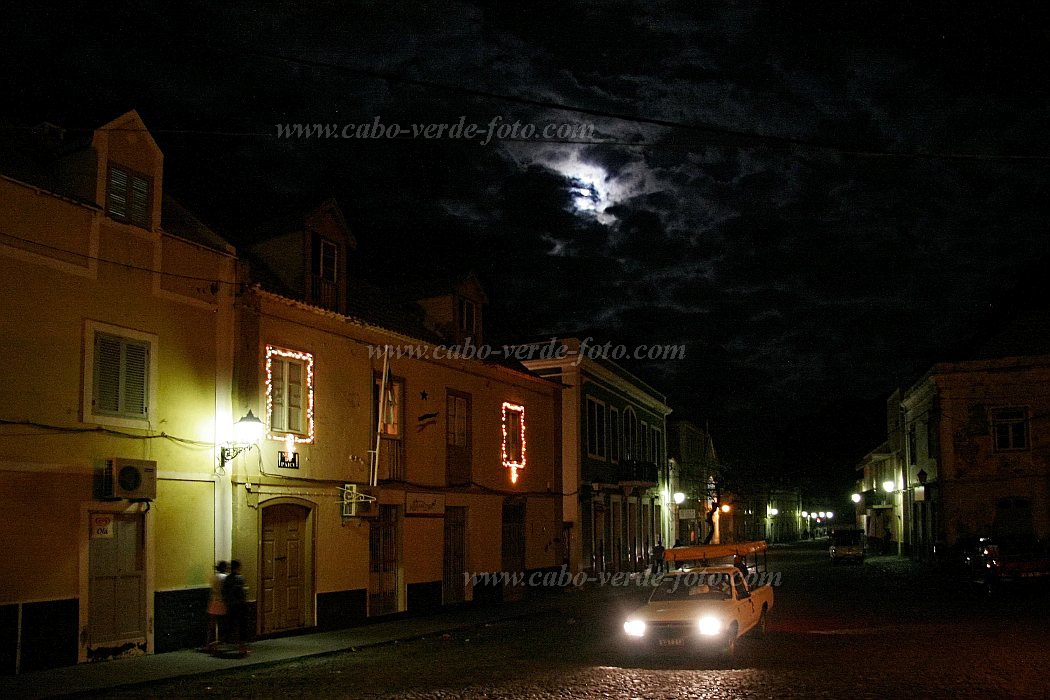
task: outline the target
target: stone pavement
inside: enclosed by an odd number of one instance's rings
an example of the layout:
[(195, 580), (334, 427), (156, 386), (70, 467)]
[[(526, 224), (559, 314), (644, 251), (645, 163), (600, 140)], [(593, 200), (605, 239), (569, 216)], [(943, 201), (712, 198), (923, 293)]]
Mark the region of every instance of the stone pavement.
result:
[(199, 650), (185, 650), (60, 668), (11, 676), (0, 676), (0, 698), (37, 698), (84, 693), (180, 677), (273, 663), (398, 642), (530, 615), (564, 604), (567, 596), (593, 597), (600, 590), (596, 587), (539, 594), (524, 601), (486, 606), (469, 606), (422, 617), (401, 618), (342, 630), (258, 640), (251, 644), (251, 653), (245, 658), (221, 658)]

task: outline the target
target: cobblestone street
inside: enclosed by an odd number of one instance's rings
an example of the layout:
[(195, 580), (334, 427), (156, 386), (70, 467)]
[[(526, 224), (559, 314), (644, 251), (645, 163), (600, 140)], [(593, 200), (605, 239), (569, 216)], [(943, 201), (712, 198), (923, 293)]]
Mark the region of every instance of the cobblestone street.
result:
[(643, 597), (635, 586), (563, 593), (552, 610), (528, 618), (359, 651), (113, 691), (102, 697), (248, 697), (441, 698), (464, 697), (515, 698), (596, 697), (613, 698), (856, 697), (1045, 697), (1050, 687), (1043, 670), (1050, 665), (1047, 604), (1041, 591), (1021, 591), (998, 600), (984, 601), (917, 564), (889, 557), (870, 558), (863, 566), (832, 567), (817, 546), (776, 550), (770, 557), (771, 569), (784, 572), (766, 639), (744, 639), (734, 659), (711, 656), (637, 656), (621, 647), (620, 625), (626, 613)]

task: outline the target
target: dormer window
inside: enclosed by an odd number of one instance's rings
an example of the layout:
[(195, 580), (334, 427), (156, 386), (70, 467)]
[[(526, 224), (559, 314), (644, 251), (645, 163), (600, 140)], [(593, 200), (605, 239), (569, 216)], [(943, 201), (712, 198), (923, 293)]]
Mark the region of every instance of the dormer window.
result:
[(151, 178), (124, 167), (111, 164), (108, 172), (106, 210), (111, 219), (150, 229), (150, 203), (152, 183)]
[(476, 335), (476, 305), (474, 301), (461, 297), (458, 301), (458, 312), (459, 330), (466, 336), (472, 336)]
[(338, 280), (338, 274), (337, 270), (338, 262), (338, 249), (336, 244), (326, 239), (320, 238), (318, 255), (315, 265), (315, 274), (323, 280), (335, 284)]
[(311, 302), (330, 310), (339, 311), (339, 247), (336, 243), (315, 233), (312, 240), (312, 257)]

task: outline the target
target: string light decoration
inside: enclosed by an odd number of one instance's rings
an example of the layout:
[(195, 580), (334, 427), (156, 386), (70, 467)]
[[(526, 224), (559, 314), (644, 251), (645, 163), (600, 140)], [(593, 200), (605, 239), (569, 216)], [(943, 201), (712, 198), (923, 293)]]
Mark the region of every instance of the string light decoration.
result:
[[(269, 345), (266, 345), (266, 423), (269, 430), (267, 437), (271, 439), (289, 441), (293, 443), (313, 443), (315, 434), (314, 411), (314, 359), (311, 353), (288, 350)], [(307, 430), (305, 434), (297, 434), (292, 431), (273, 431), (273, 397), (274, 389), (273, 366), (275, 357), (303, 362), (306, 369), (306, 394), (307, 398), (306, 415)]]
[[(502, 403), (502, 462), (503, 466), (510, 469), (510, 477), (511, 483), (516, 483), (518, 478), (518, 470), (526, 467), (526, 441), (525, 406), (506, 402)], [(518, 432), (518, 445), (514, 445), (514, 434)], [(517, 426), (512, 426), (513, 416), (517, 416)]]

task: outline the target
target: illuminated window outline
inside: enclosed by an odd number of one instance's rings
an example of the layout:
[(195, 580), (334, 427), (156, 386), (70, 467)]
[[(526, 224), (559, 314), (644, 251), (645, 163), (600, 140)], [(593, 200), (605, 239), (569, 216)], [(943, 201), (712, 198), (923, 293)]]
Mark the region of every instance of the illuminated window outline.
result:
[[(286, 441), (290, 435), (295, 443), (313, 443), (315, 435), (314, 410), (314, 362), (312, 353), (289, 350), (267, 344), (265, 365), (266, 377), (266, 415), (267, 437), (274, 440)], [(288, 431), (275, 432), (271, 431), (273, 408), (273, 361), (274, 356), (301, 362), (306, 366), (306, 391), (307, 395), (306, 414), (306, 433), (299, 433)]]
[[(516, 484), (518, 477), (517, 471), (526, 467), (526, 434), (525, 409), (524, 405), (503, 402), (501, 411), (502, 435), (502, 465), (511, 470), (511, 482)], [(519, 413), (520, 437), (520, 461), (514, 461), (509, 458), (508, 447), (508, 413)]]

